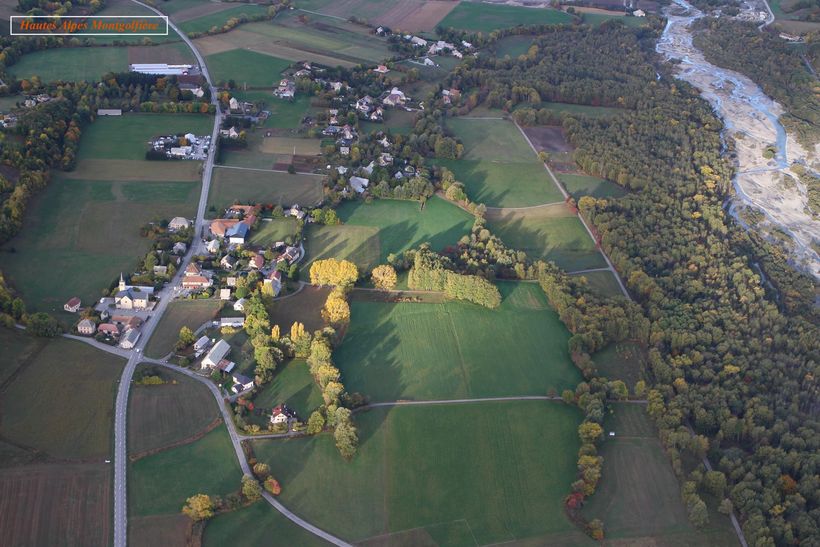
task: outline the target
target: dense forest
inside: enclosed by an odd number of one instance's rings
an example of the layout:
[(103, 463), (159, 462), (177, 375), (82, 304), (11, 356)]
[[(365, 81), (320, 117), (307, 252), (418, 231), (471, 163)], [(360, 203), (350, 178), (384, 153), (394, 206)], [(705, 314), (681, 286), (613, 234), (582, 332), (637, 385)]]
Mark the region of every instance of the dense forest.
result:
[(743, 73), (761, 86), (765, 93), (782, 104), (789, 113), (781, 118), (786, 127), (796, 130), (801, 141), (813, 145), (820, 139), (820, 96), (815, 78), (809, 73), (797, 48), (780, 38), (772, 31), (759, 32), (756, 24), (724, 18), (703, 18), (694, 23), (695, 34), (694, 43), (711, 63)]
[[(675, 469), (687, 483), (703, 475), (687, 474), (683, 455), (698, 456), (705, 449), (729, 482), (724, 507), (734, 507), (739, 513), (750, 545), (810, 544), (820, 533), (820, 481), (817, 470), (820, 435), (817, 422), (819, 333), (812, 303), (814, 285), (806, 277), (786, 272), (787, 265), (765, 241), (741, 230), (722, 209), (731, 187), (732, 167), (721, 155), (720, 122), (696, 90), (671, 76), (671, 69), (656, 58), (653, 33), (604, 24), (597, 29), (564, 28), (538, 36), (526, 60), (481, 60), (457, 70), (452, 79), (463, 88), (482, 87), (491, 103), (509, 108), (519, 102), (553, 99), (631, 107), (621, 115), (604, 121), (577, 117), (565, 120), (566, 135), (577, 148), (575, 158), (586, 171), (612, 179), (634, 191), (621, 199), (580, 199), (579, 209), (593, 224), (602, 242), (649, 322), (648, 329), (633, 329), (631, 335), (648, 349), (651, 413)], [(779, 291), (765, 288), (756, 267), (773, 268)], [(582, 336), (580, 349), (597, 347), (596, 339)], [(702, 437), (691, 437), (689, 425)]]

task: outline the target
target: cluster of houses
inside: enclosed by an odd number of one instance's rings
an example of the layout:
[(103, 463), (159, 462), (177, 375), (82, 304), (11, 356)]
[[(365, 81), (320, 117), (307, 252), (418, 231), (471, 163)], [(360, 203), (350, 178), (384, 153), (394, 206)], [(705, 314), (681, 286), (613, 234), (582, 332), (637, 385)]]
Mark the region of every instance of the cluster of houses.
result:
[(191, 133), (183, 135), (160, 136), (153, 138), (150, 142), (151, 149), (156, 153), (163, 154), (170, 159), (203, 160), (207, 158), (208, 153), (211, 143), (211, 136), (197, 136)]
[[(22, 108), (29, 109), (27, 108), (32, 108), (42, 103), (51, 101), (53, 99), (47, 94), (40, 94), (28, 96), (22, 101)], [(0, 127), (11, 129), (16, 126), (18, 118), (13, 112), (5, 113), (0, 112)]]
[[(79, 335), (90, 336), (98, 335), (113, 342), (117, 342), (123, 349), (133, 349), (141, 336), (140, 329), (145, 321), (139, 315), (121, 314), (109, 315), (107, 311), (102, 311), (101, 316), (102, 322), (98, 322), (93, 316), (86, 317), (80, 320), (76, 327)], [(73, 313), (79, 312), (81, 308), (81, 298), (73, 297), (64, 304), (64, 310)]]
[[(342, 166), (336, 167), (337, 172), (341, 175), (347, 176), (350, 172), (348, 182), (354, 193), (363, 194), (370, 184), (370, 179), (376, 167), (389, 168), (393, 172), (392, 177), (398, 181), (417, 175), (415, 167), (411, 165), (399, 166), (394, 166), (395, 159), (390, 151), (393, 145), (390, 141), (387, 134), (381, 132), (376, 135), (377, 143), (381, 146), (382, 150), (375, 159), (371, 160), (368, 165), (360, 167), (352, 172), (348, 167)], [(347, 188), (342, 192), (347, 194)]]

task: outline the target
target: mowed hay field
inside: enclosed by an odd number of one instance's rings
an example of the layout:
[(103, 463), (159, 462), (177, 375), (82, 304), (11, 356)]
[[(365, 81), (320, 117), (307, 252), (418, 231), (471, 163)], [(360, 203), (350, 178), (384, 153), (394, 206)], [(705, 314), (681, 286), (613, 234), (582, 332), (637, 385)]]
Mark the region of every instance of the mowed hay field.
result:
[(644, 372), (647, 367), (648, 360), (646, 350), (637, 344), (629, 342), (611, 344), (592, 356), (599, 375), (611, 379), (618, 379), (623, 381), (631, 391), (637, 382), (644, 378)]
[(478, 32), (488, 33), (497, 30), (521, 25), (552, 24), (570, 23), (572, 19), (570, 15), (558, 10), (546, 8), (531, 8), (503, 5), (495, 5), (478, 2), (461, 2), (438, 24), (443, 27)]
[(566, 190), (576, 201), (586, 195), (597, 198), (617, 198), (625, 195), (629, 192), (621, 186), (614, 183), (597, 177), (579, 174), (557, 173), (557, 177)]
[(340, 458), (331, 435), (281, 441), (253, 441), (256, 458), (269, 464), (273, 475), (284, 485), (280, 500), (290, 509), (320, 527), (348, 541), (370, 545), (483, 545), (529, 539), (541, 544), (584, 545), (592, 544), (564, 516), (562, 503), (575, 474), (575, 461), (578, 444), (576, 429), (581, 417), (576, 409), (559, 403), (531, 401), (417, 407), (379, 408), (355, 415), (361, 447), (350, 463)]
[(241, 538), (241, 547), (269, 547), (273, 545), (307, 547), (316, 547), (329, 545), (323, 540), (293, 523), (263, 500), (252, 505), (232, 512), (220, 515), (209, 521), (203, 536), (203, 546), (208, 547), (222, 547), (236, 543), (237, 538)]
[(196, 44), (204, 54), (209, 55), (232, 49), (242, 48), (293, 61), (309, 61), (332, 66), (340, 65), (348, 67), (364, 63), (375, 63), (391, 56), (386, 40), (376, 36), (365, 27), (334, 18), (294, 10), (282, 13), (271, 21), (248, 23), (228, 33), (196, 39)]
[(217, 211), (208, 210), (208, 216), (217, 215), (219, 211), (236, 202), (246, 203), (279, 204), (288, 207), (294, 204), (305, 206), (312, 206), (319, 202), (323, 195), (322, 176), (293, 174), (269, 171), (229, 168), (216, 166), (213, 172), (213, 179), (208, 199), (209, 210), (213, 206)]
[[(269, 55), (246, 49), (234, 49), (207, 56), (206, 61), (208, 67), (216, 82), (226, 82), (233, 79), (239, 87), (249, 86), (254, 87), (266, 87), (271, 88), (279, 82), (283, 70), (289, 67), (292, 62)], [(270, 102), (274, 99), (272, 93), (268, 93)]]
[(0, 544), (7, 546), (42, 545), (79, 545), (91, 547), (108, 546), (111, 540), (112, 468), (109, 464), (97, 463), (91, 464), (59, 463), (0, 469)]
[(258, 229), (251, 232), (250, 238), (248, 242), (250, 246), (256, 246), (269, 247), (280, 241), (285, 241), (289, 236), (292, 240), (297, 230), (297, 222), (295, 218), (290, 217), (279, 219), (263, 220), (260, 224)]
[(567, 345), (569, 335), (537, 284), (505, 282), (498, 284), (504, 300), (496, 311), (461, 302), (448, 302), (440, 304), (404, 303), (393, 304), (357, 301), (351, 302), (351, 321), (342, 344), (334, 353), (335, 360), (342, 373), (347, 389), (368, 395), (372, 401), (419, 400), (529, 395), (546, 395), (551, 388), (559, 393), (564, 389), (573, 389), (582, 378), (570, 360)]
[(204, 300), (175, 300), (170, 303), (162, 317), (160, 323), (150, 339), (145, 349), (145, 354), (150, 357), (159, 358), (174, 350), (174, 346), (178, 339), (180, 329), (185, 325), (194, 331), (205, 322), (213, 319), (217, 314), (223, 303), (216, 300), (206, 299)]
[[(131, 272), (142, 259), (150, 247), (151, 241), (140, 236), (140, 227), (147, 222), (182, 216), (191, 218), (195, 215), (200, 182), (127, 182), (74, 180), (56, 177), (33, 201), (26, 215), (26, 222), (21, 233), (4, 246), (4, 250), (15, 249), (3, 255), (4, 269), (23, 296), (30, 311), (61, 311), (66, 300), (78, 295), (86, 305), (96, 301), (121, 272)], [(66, 313), (62, 319), (76, 319)]]
[(197, 441), (157, 453), (129, 463), (129, 501), (128, 505), (129, 515), (142, 516), (161, 514), (176, 514), (181, 510), (187, 498), (198, 493), (206, 493), (210, 495), (223, 495), (239, 490), (242, 474), (226, 429), (224, 425), (213, 430)]
[(27, 79), (38, 75), (43, 82), (61, 81), (82, 81), (95, 82), (100, 80), (102, 76), (109, 72), (123, 72), (128, 70), (128, 47), (77, 47), (75, 48), (61, 48), (38, 51), (26, 54), (16, 63), (8, 68), (8, 72), (19, 79)]
[[(161, 385), (135, 385), (131, 392), (128, 411), (128, 448), (132, 458), (141, 455), (145, 452), (163, 448), (192, 438), (201, 434), (221, 416), (212, 394), (208, 388), (195, 380), (162, 368), (159, 375), (168, 383)], [(143, 370), (160, 368), (142, 365)]]
[(454, 118), (447, 121), (447, 127), (461, 139), (464, 145), (464, 153), (459, 160), (437, 160), (441, 164), (450, 169), (459, 181), (464, 183), (467, 194), (474, 201), (483, 203), (489, 207), (524, 207), (562, 201), (562, 195), (549, 176), (537, 156), (513, 122), (505, 120), (492, 120), (469, 118)]
[(417, 201), (377, 200), (369, 204), (358, 201), (343, 202), (336, 210), (344, 225), (339, 226), (323, 226), (309, 225), (306, 230), (307, 240), (305, 244), (307, 255), (303, 263), (308, 265), (315, 259), (336, 258), (352, 260), (363, 272), (385, 262), (389, 254), (398, 253), (426, 242), (430, 243), (433, 249), (440, 250), (449, 245), (455, 245), (463, 235), (468, 234), (473, 223), (473, 216), (440, 198), (434, 197), (426, 201), (423, 210)]
[(0, 434), (7, 441), (21, 445), (46, 456), (62, 460), (101, 460), (110, 457), (116, 384), (125, 364), (124, 360), (82, 343), (61, 338), (50, 340), (37, 354), (26, 354), (31, 345), (27, 335), (20, 333), (4, 340), (20, 361), (14, 378), (6, 380), (0, 391)]
[(565, 204), (556, 204), (543, 207), (518, 211), (505, 211), (489, 210), (486, 216), (490, 229), (510, 247), (524, 251), (533, 260), (542, 259), (555, 262), (558, 266), (570, 272), (580, 270), (605, 267), (606, 263), (593, 240), (578, 217)]
[(614, 438), (606, 434), (599, 452), (604, 461), (601, 480), (595, 494), (587, 500), (583, 513), (587, 519), (599, 518), (603, 521), (606, 538), (616, 544), (664, 545), (669, 546), (698, 545), (738, 545), (737, 537), (733, 534), (728, 517), (720, 514), (710, 506), (710, 522), (702, 532), (694, 529), (688, 521), (685, 507), (681, 499), (679, 484), (643, 405), (616, 402), (613, 406), (614, 413), (605, 420), (605, 432), (615, 432)]

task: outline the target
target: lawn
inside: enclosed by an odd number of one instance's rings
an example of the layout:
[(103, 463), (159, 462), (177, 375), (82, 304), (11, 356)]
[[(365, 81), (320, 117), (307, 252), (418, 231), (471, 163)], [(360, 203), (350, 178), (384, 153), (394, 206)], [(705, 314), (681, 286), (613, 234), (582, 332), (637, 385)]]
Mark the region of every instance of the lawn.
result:
[(510, 247), (525, 251), (532, 260), (542, 259), (555, 262), (561, 268), (571, 272), (586, 269), (605, 267), (606, 262), (578, 217), (566, 205), (559, 204), (551, 206), (523, 211), (495, 212), (487, 214), (489, 228)]
[[(148, 451), (162, 448), (189, 439), (201, 433), (221, 415), (211, 392), (206, 386), (195, 380), (162, 368), (160, 376), (168, 382), (163, 385), (135, 385), (130, 393), (128, 420), (128, 443), (129, 453), (133, 456)], [(149, 365), (147, 369), (157, 368)]]
[[(79, 296), (84, 303), (92, 303), (123, 272), (131, 272), (150, 247), (151, 241), (140, 236), (140, 227), (147, 222), (182, 216), (194, 218), (200, 186), (199, 182), (121, 182), (76, 180), (56, 177), (32, 202), (26, 215), (26, 223), (22, 233), (5, 245), (4, 250), (15, 250), (4, 255), (4, 269), (24, 298), (30, 311), (57, 311), (62, 314), (62, 304), (73, 296)], [(75, 316), (64, 314), (63, 319), (75, 320)]]
[[(94, 159), (144, 160), (149, 141), (153, 136), (187, 133), (191, 132), (197, 135), (211, 135), (214, 121), (212, 116), (199, 114), (175, 114), (129, 113), (122, 116), (110, 116), (98, 118), (95, 122), (84, 128), (77, 160)], [(168, 162), (156, 162), (164, 165)]]
[(570, 15), (558, 10), (541, 8), (529, 8), (473, 2), (460, 2), (438, 25), (444, 28), (451, 28), (476, 32), (489, 33), (496, 30), (522, 25), (553, 24), (570, 23), (572, 19)]
[(246, 547), (269, 547), (273, 545), (310, 547), (328, 545), (323, 540), (293, 523), (272, 507), (265, 501), (260, 501), (248, 507), (221, 515), (209, 521), (203, 535), (203, 546), (208, 547), (222, 547), (236, 543), (237, 538), (241, 538), (241, 546)]
[(593, 355), (593, 360), (600, 376), (606, 377), (610, 379), (619, 379), (625, 382), (628, 388), (632, 390), (637, 382), (644, 377), (644, 372), (647, 367), (647, 358), (646, 351), (637, 344), (629, 342), (611, 344)]
[[(280, 79), (280, 72), (289, 67), (292, 62), (269, 55), (245, 49), (235, 49), (206, 56), (206, 62), (215, 82), (226, 82), (231, 79), (235, 81), (237, 86), (241, 88), (245, 85), (253, 87), (266, 87), (272, 89), (272, 86), (277, 85)], [(269, 99), (273, 99), (272, 92)]]
[(611, 540), (653, 542), (657, 540), (666, 545), (737, 545), (737, 539), (732, 532), (728, 518), (710, 510), (710, 523), (704, 531), (697, 531), (689, 524), (680, 495), (680, 486), (642, 405), (621, 403), (613, 405), (614, 414), (605, 420), (605, 431), (615, 431), (615, 437), (606, 436), (600, 451), (604, 461), (601, 480), (596, 493), (586, 502), (583, 513), (587, 519), (598, 518), (604, 522), (606, 537)]
[(354, 543), (370, 538), (377, 545), (482, 545), (530, 539), (539, 544), (549, 544), (557, 536), (563, 545), (591, 544), (564, 516), (562, 503), (575, 474), (579, 411), (563, 404), (531, 401), (378, 409), (356, 415), (361, 445), (355, 458), (347, 463), (339, 456), (331, 435), (281, 441), (253, 441), (256, 457), (267, 463), (283, 488), (281, 500), (290, 509), (320, 527)]
[(585, 175), (561, 173), (557, 173), (556, 176), (569, 194), (577, 200), (584, 196), (590, 196), (596, 198), (616, 198), (624, 196), (628, 193), (626, 189), (614, 183), (597, 177)]
[[(44, 82), (48, 82), (60, 80), (98, 82), (107, 72), (123, 72), (128, 70), (128, 47), (97, 47), (93, 48), (77, 47), (75, 48), (60, 48), (37, 51), (24, 55), (13, 65), (8, 68), (8, 72), (19, 79), (26, 79), (36, 75)], [(88, 61), (93, 58), (93, 62)]]
[(464, 144), (464, 152), (460, 160), (436, 160), (439, 164), (449, 168), (460, 182), (464, 183), (469, 197), (474, 201), (482, 203), (490, 207), (522, 207), (562, 201), (562, 195), (551, 180), (532, 148), (516, 126), (508, 120), (491, 120), (471, 118), (454, 118), (447, 121), (447, 126)]
[(527, 395), (546, 395), (549, 389), (559, 393), (564, 389), (574, 389), (582, 377), (569, 358), (567, 345), (568, 333), (537, 284), (505, 282), (498, 284), (504, 300), (496, 311), (457, 301), (437, 304), (401, 303), (395, 304), (355, 301), (351, 303), (351, 321), (342, 344), (333, 354), (349, 390), (361, 392), (375, 401), (418, 400)]
[(620, 286), (611, 271), (605, 270), (582, 273), (584, 274), (577, 274), (586, 278), (588, 287), (594, 292), (606, 297), (623, 296)]
[(363, 271), (385, 262), (389, 254), (399, 253), (428, 241), (433, 249), (440, 250), (449, 245), (455, 245), (462, 236), (469, 233), (473, 220), (472, 216), (437, 196), (426, 201), (423, 210), (417, 201), (377, 200), (369, 204), (358, 201), (346, 201), (336, 209), (344, 224), (340, 226), (323, 226), (309, 225), (306, 230), (307, 240), (305, 244), (307, 251), (305, 265), (316, 259), (333, 257), (351, 259)]
[(255, 406), (265, 408), (271, 408), (279, 404), (285, 403), (296, 412), (301, 420), (306, 422), (312, 411), (316, 409), (323, 404), (322, 395), (309, 371), (307, 363), (303, 360), (292, 360), (278, 367), (272, 381), (263, 387), (261, 391), (253, 400)]
[(129, 516), (178, 513), (188, 497), (198, 493), (213, 495), (223, 495), (239, 490), (242, 474), (230, 439), (224, 426), (220, 426), (195, 442), (161, 452), (129, 463)]
[[(56, 459), (102, 459), (110, 456), (113, 427), (113, 415), (116, 386), (124, 365), (123, 360), (79, 342), (59, 338), (50, 341), (34, 358), (24, 362), (17, 376), (9, 383), (3, 385), (0, 400), (0, 434), (7, 439), (43, 452)], [(25, 356), (18, 348), (25, 348), (31, 343), (25, 334), (19, 333), (12, 339), (10, 347), (19, 360)]]
[(236, 202), (247, 203), (280, 204), (288, 207), (294, 204), (305, 206), (312, 206), (321, 201), (323, 194), (322, 176), (289, 174), (277, 172), (216, 167), (213, 173), (213, 178), (208, 200), (210, 216), (216, 215), (216, 210), (220, 210)]
[(258, 230), (253, 231), (248, 243), (250, 245), (268, 247), (273, 245), (277, 242), (282, 241), (289, 237), (292, 239), (296, 231), (297, 225), (296, 219), (292, 217), (287, 218), (267, 220), (261, 222)]
[(262, 125), (266, 128), (291, 129), (299, 128), (301, 121), (310, 110), (311, 97), (303, 94), (299, 95), (292, 100), (283, 100), (273, 96), (272, 91), (261, 91), (257, 90), (245, 91), (237, 89), (232, 93), (237, 99), (250, 102), (263, 101), (266, 109), (272, 113)]
[(179, 23), (177, 26), (184, 32), (188, 34), (207, 32), (213, 27), (221, 28), (230, 18), (238, 18), (243, 14), (249, 17), (267, 14), (267, 6), (252, 4), (238, 6), (209, 14)]
[(181, 328), (185, 325), (194, 331), (205, 322), (214, 318), (222, 306), (222, 301), (211, 299), (203, 300), (176, 300), (171, 302), (167, 308), (145, 349), (145, 354), (150, 357), (157, 358), (163, 357), (173, 350)]
[(580, 13), (583, 23), (591, 26), (596, 27), (607, 21), (616, 21), (621, 23), (626, 26), (635, 28), (643, 26), (648, 26), (648, 22), (646, 18), (640, 18), (632, 16), (625, 16), (617, 12), (611, 14), (603, 13), (585, 13)]

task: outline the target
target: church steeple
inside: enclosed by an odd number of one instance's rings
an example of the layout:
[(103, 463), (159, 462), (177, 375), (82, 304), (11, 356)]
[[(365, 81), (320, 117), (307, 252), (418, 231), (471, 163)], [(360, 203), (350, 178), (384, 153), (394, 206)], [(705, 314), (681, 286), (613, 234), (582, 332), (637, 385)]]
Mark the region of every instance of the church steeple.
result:
[(126, 286), (124, 278), (122, 272), (121, 273), (121, 274), (119, 282), (119, 290), (122, 291), (126, 290)]

